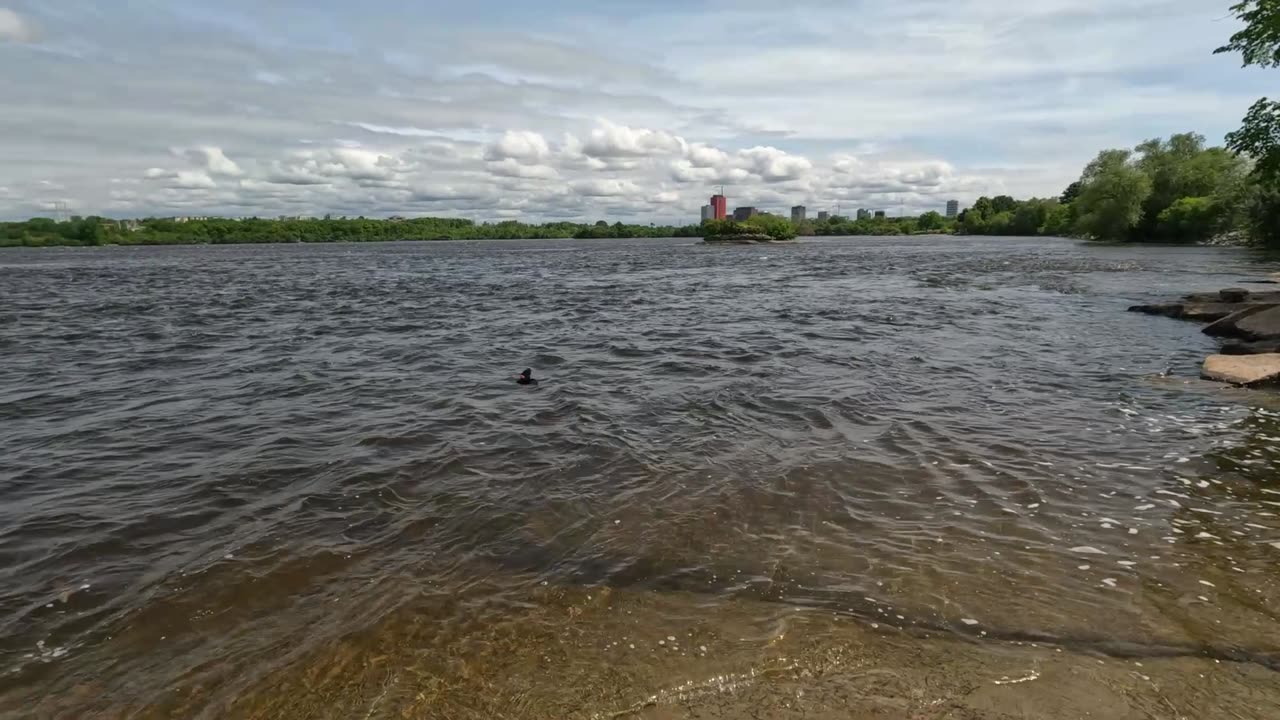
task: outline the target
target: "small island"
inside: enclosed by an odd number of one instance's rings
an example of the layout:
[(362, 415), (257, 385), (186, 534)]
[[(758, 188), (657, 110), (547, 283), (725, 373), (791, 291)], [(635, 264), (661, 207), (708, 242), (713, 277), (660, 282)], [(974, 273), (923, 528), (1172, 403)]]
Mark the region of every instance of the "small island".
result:
[(784, 218), (775, 215), (761, 214), (740, 222), (729, 219), (708, 221), (702, 225), (705, 244), (768, 244), (794, 242), (798, 234), (793, 224)]

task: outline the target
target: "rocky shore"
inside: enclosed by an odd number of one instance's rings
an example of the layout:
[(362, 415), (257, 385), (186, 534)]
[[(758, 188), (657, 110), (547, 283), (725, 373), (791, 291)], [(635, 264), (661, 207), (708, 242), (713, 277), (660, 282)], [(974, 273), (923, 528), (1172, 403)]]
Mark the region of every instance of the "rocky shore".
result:
[[(1280, 388), (1280, 290), (1255, 291), (1239, 288), (1230, 288), (1214, 293), (1192, 294), (1175, 303), (1129, 307), (1132, 312), (1207, 323), (1202, 332), (1223, 341), (1221, 353), (1209, 357), (1203, 365), (1202, 378), (1245, 387), (1271, 386)], [(1258, 284), (1275, 284), (1273, 280)]]

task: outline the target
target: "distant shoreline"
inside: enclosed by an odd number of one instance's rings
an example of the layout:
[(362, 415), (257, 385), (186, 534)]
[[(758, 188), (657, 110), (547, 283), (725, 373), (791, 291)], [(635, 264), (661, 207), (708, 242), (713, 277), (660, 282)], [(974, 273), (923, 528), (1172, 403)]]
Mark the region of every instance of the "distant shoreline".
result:
[(137, 220), (116, 220), (98, 217), (77, 217), (64, 221), (38, 217), (24, 222), (0, 223), (0, 247), (191, 245), (491, 240), (692, 238), (700, 240), (709, 235), (734, 234), (743, 230), (766, 233), (778, 239), (800, 236), (879, 236), (912, 235), (927, 229), (912, 217), (853, 220), (839, 217), (795, 224), (780, 216), (761, 214), (741, 224), (725, 221), (683, 225), (559, 222), (530, 224), (512, 221), (480, 223), (464, 219), (434, 218), (317, 218), (237, 219), (215, 218), (152, 218)]
[(298, 245), (372, 245), (400, 243), (523, 242), (557, 240), (617, 240), (622, 241), (645, 240), (685, 240), (696, 244), (717, 245), (785, 245), (801, 243), (808, 240), (869, 238), (874, 239), (914, 239), (931, 237), (953, 239), (969, 238), (1052, 239), (1107, 245), (1129, 245), (1141, 247), (1190, 247), (1186, 245), (1139, 243), (1102, 243), (1064, 236), (1016, 236), (927, 233), (911, 233), (913, 234), (800, 236), (789, 240), (776, 240), (747, 243), (707, 240), (701, 237), (673, 236), (632, 236), (612, 238), (534, 237), (490, 237), (429, 239), (407, 238), (399, 239), (351, 240), (277, 241), (273, 240), (226, 243), (195, 242), (143, 243), (106, 243), (98, 245), (67, 243), (36, 245), (0, 245), (0, 251), (13, 250), (68, 249), (72, 250), (107, 249), (125, 249), (155, 247), (220, 247)]

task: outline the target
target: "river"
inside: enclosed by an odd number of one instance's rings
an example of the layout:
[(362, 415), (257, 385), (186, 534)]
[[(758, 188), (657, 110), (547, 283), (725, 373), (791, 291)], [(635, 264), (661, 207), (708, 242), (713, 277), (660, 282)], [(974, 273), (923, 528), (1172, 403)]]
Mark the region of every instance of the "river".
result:
[[(783, 246), (708, 247), (686, 239), (4, 250), (0, 264), (0, 716), (18, 718), (267, 718), (1084, 717), (1280, 717), (1280, 395), (1223, 389), (1196, 379), (1198, 364), (1216, 346), (1192, 324), (1125, 313), (1126, 306), (1267, 276), (1280, 267), (1241, 249), (1091, 246), (1057, 238), (837, 238)], [(528, 366), (539, 386), (512, 382)]]

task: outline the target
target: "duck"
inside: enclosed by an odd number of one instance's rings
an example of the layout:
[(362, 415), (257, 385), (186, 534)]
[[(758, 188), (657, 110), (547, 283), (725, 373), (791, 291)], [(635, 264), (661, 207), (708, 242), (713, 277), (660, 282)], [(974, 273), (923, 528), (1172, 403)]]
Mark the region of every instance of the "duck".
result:
[(516, 382), (521, 385), (538, 385), (539, 381), (532, 377), (532, 369), (525, 369), (517, 378)]

